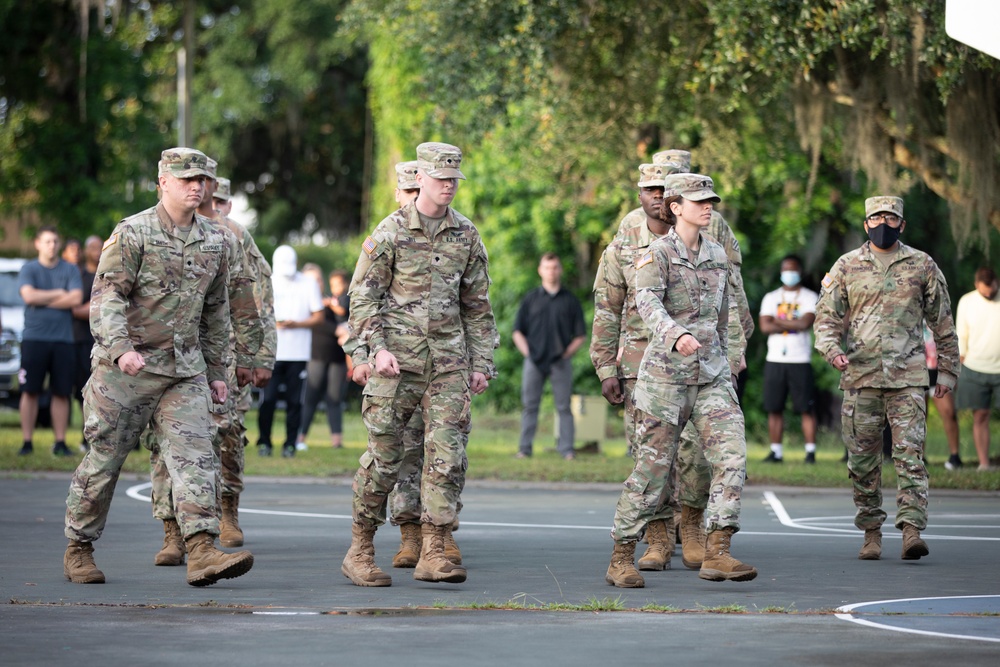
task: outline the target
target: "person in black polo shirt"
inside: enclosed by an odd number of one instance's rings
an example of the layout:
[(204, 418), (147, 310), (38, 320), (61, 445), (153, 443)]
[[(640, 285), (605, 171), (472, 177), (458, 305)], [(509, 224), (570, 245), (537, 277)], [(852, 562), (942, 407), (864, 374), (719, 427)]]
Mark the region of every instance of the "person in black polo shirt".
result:
[(529, 292), (522, 301), (514, 323), (513, 342), (524, 357), (521, 394), (522, 405), (521, 434), (517, 458), (526, 458), (532, 455), (532, 445), (537, 426), (540, 400), (546, 378), (550, 378), (553, 395), (559, 417), (559, 434), (557, 449), (566, 461), (574, 458), (574, 425), (570, 407), (573, 374), (571, 358), (586, 340), (582, 308), (578, 298), (561, 286), (562, 265), (558, 256), (550, 252), (542, 256), (538, 270), (543, 285)]

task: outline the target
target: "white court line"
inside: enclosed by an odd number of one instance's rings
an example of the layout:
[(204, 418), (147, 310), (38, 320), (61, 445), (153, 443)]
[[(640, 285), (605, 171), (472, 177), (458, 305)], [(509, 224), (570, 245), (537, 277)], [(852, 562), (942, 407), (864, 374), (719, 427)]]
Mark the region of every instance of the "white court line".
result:
[(1000, 596), (992, 595), (981, 595), (979, 596), (950, 596), (919, 598), (911, 598), (857, 603), (840, 607), (835, 610), (835, 617), (839, 619), (865, 626), (891, 631), (928, 636), (1000, 643), (1000, 638), (937, 632), (907, 628), (879, 623), (863, 618), (858, 618), (851, 612), (859, 607), (890, 604), (894, 603), (933, 600), (997, 598)]
[[(764, 491), (764, 497), (782, 524), (788, 527), (822, 532), (827, 537), (857, 537), (858, 532), (856, 528), (842, 529), (803, 525), (791, 519), (781, 502), (771, 491)], [(610, 531), (611, 526), (602, 526), (559, 524), (509, 523), (501, 522), (476, 522), (463, 520), (461, 525), (485, 527), (540, 529), (547, 530), (560, 529)], [(353, 516), (344, 514), (315, 513), (291, 511), (256, 509), (240, 507), (240, 514), (252, 514), (307, 518), (353, 520)], [(151, 482), (144, 482), (128, 488), (125, 494), (130, 498), (143, 502), (151, 502), (151, 497), (142, 493), (149, 490), (152, 486)], [(765, 531), (741, 531), (744, 536), (801, 537), (803, 533), (796, 533)], [(932, 536), (936, 539), (950, 540), (985, 541), (1000, 541), (1000, 538), (965, 537), (957, 536)]]
[[(829, 535), (833, 533), (842, 534), (858, 535), (859, 531), (856, 527), (846, 528), (836, 528), (825, 525), (809, 525), (803, 521), (818, 521), (824, 518), (820, 517), (813, 517), (803, 520), (796, 520), (791, 518), (783, 504), (773, 491), (763, 491), (765, 501), (771, 508), (779, 522), (784, 526), (800, 530), (821, 532)], [(936, 540), (987, 541), (1000, 541), (1000, 537), (976, 537), (930, 534), (925, 531), (923, 537), (932, 537)], [(840, 519), (843, 517), (826, 517), (825, 519), (832, 520)], [(889, 537), (897, 537), (890, 533)], [(970, 515), (961, 515), (966, 518)]]

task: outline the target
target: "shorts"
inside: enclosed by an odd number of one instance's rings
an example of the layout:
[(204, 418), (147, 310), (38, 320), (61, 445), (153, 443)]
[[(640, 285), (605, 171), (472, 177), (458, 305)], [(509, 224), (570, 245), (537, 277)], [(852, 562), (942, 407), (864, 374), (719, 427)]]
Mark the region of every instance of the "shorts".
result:
[(974, 371), (963, 365), (959, 376), (955, 396), (957, 409), (970, 409), (977, 410), (990, 409), (996, 405), (1000, 399), (1000, 374), (991, 374)]
[(54, 396), (68, 397), (72, 394), (76, 373), (76, 356), (75, 343), (69, 342), (39, 341), (27, 340), (21, 343), (21, 367), (19, 375), (21, 391), (28, 394), (41, 394), (44, 388), (46, 375), (49, 379), (49, 389)]
[(787, 397), (791, 394), (793, 410), (796, 414), (815, 413), (815, 386), (812, 366), (808, 363), (782, 363), (765, 361), (763, 380), (763, 406), (766, 413), (784, 413)]

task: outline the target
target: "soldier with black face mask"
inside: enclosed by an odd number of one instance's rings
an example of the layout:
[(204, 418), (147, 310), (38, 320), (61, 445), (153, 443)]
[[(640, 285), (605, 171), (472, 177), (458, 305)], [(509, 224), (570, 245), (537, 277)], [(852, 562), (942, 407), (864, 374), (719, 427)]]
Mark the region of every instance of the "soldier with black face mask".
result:
[(898, 242), (905, 225), (902, 198), (887, 196), (867, 198), (864, 225), (871, 241), (842, 256), (824, 278), (814, 325), (815, 347), (842, 375), (840, 386), (844, 391), (842, 418), (844, 442), (848, 450), (848, 470), (854, 486), (855, 525), (866, 532), (859, 559), (878, 560), (881, 555), (881, 527), (887, 516), (881, 505), (882, 430), (887, 421), (892, 431), (892, 457), (898, 480), (896, 526), (903, 534), (902, 559), (910, 560), (929, 555), (928, 546), (919, 534), (927, 525), (928, 479), (923, 457), (926, 431), (925, 388), (929, 383), (923, 335), (924, 320), (932, 332), (939, 353), (935, 397), (943, 397), (955, 387), (959, 371), (958, 345), (946, 282), (930, 255)]

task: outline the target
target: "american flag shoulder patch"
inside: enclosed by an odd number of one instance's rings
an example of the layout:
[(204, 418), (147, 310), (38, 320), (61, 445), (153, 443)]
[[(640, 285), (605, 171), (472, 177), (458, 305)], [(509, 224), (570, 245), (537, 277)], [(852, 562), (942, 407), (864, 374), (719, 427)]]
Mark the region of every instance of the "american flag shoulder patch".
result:
[(638, 269), (644, 266), (653, 262), (652, 252), (646, 252), (637, 259), (635, 263), (635, 268)]
[(377, 246), (376, 242), (372, 238), (371, 236), (368, 236), (363, 243), (362, 246), (363, 251), (370, 255), (376, 250)]
[(112, 246), (116, 243), (118, 238), (118, 234), (116, 233), (110, 236), (103, 244), (102, 251), (107, 249)]
[(833, 284), (833, 279), (829, 273), (827, 273), (822, 281), (822, 283), (823, 287), (828, 288)]

